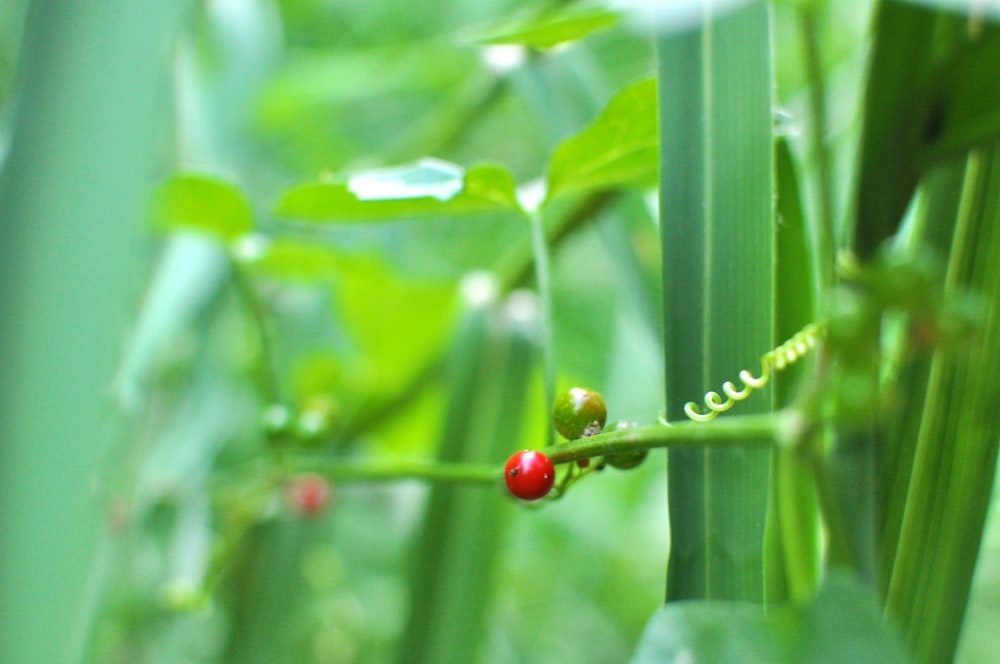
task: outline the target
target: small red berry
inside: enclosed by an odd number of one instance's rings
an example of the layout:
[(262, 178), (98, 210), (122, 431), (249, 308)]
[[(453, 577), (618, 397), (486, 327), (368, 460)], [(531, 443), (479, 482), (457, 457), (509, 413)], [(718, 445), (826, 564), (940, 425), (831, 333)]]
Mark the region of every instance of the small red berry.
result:
[(325, 477), (314, 473), (304, 473), (294, 478), (288, 490), (288, 494), (294, 508), (301, 514), (307, 516), (314, 516), (322, 512), (331, 499), (331, 486)]
[(555, 480), (555, 472), (553, 463), (548, 456), (541, 452), (533, 450), (524, 450), (515, 453), (508, 459), (505, 466), (504, 477), (508, 489), (517, 497), (526, 500), (537, 500), (547, 495), (552, 488)]

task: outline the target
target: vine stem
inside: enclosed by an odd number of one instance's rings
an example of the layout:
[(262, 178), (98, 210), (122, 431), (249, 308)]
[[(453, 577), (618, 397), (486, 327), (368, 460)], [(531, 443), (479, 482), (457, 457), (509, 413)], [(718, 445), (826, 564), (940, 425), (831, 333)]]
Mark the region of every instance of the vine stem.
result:
[(230, 264), (233, 277), (233, 283), (256, 330), (260, 349), (260, 358), (258, 363), (258, 388), (265, 403), (277, 403), (281, 401), (280, 395), (279, 382), (275, 373), (272, 352), (272, 346), (264, 308), (249, 276), (243, 270), (236, 260), (231, 260)]
[(801, 417), (789, 411), (764, 414), (726, 417), (707, 423), (686, 421), (665, 425), (660, 424), (612, 431), (552, 446), (544, 451), (554, 463), (563, 463), (580, 459), (662, 447), (739, 446), (769, 447), (787, 440), (798, 440), (796, 432), (802, 426), (799, 422)]
[(835, 280), (834, 260), (836, 243), (833, 225), (833, 200), (832, 169), (830, 151), (826, 139), (827, 116), (826, 111), (827, 100), (817, 24), (816, 7), (813, 3), (799, 11), (799, 28), (804, 49), (809, 88), (810, 131), (813, 152), (816, 160), (818, 179), (818, 193), (816, 241), (817, 247), (819, 284), (821, 293), (828, 294)]
[[(543, 448), (544, 452), (556, 465), (582, 459), (663, 447), (732, 446), (768, 447), (779, 444), (793, 444), (802, 437), (800, 432), (805, 425), (801, 415), (789, 410), (767, 414), (725, 417), (706, 424), (686, 421), (675, 424), (658, 424), (608, 432)], [(343, 459), (289, 455), (277, 475), (272, 461), (255, 461), (219, 474), (219, 483), (244, 482), (249, 477), (269, 477), (278, 484), (292, 475), (307, 472), (318, 473), (335, 482), (368, 482), (418, 480), (445, 483), (472, 484), (498, 484), (502, 476), (502, 463), (478, 464), (421, 459)]]
[[(553, 324), (553, 309), (547, 241), (541, 213), (536, 211), (530, 214), (532, 241), (537, 287), (541, 309), (540, 322), (544, 371), (544, 383), (546, 406), (546, 412), (551, 414), (554, 402), (556, 379), (556, 367), (554, 353)], [(547, 429), (547, 444), (551, 445), (554, 441), (554, 430), (550, 425)]]
[(301, 458), (290, 462), (290, 468), (296, 472), (315, 472), (337, 482), (423, 480), (439, 483), (478, 484), (498, 484), (503, 474), (500, 464), (477, 464), (462, 462), (447, 462), (436, 460), (408, 459), (372, 459), (356, 460)]

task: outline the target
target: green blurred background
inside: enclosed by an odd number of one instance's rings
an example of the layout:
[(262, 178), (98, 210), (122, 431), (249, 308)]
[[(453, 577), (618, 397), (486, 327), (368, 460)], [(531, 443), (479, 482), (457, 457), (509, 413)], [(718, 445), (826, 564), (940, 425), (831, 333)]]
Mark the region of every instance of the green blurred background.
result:
[[(300, 413), (317, 394), (334, 404), (330, 425), (307, 454), (352, 459), (433, 458), (454, 422), (455, 376), (476, 375), (477, 404), (498, 400), (510, 347), (534, 360), (524, 371), (525, 406), (508, 428), (468, 433), (500, 440), (508, 451), (545, 444), (546, 418), (536, 320), (522, 345), (501, 301), (516, 283), (503, 276), (530, 262), (529, 228), (504, 213), (356, 226), (295, 224), (268, 212), (282, 188), (321, 174), (406, 163), (428, 155), (464, 165), (500, 161), (523, 184), (542, 175), (553, 147), (588, 124), (617, 89), (653, 72), (652, 36), (622, 22), (555, 50), (483, 46), (474, 37), (538, 3), (467, 0), (409, 2), (221, 0), (183, 3), (33, 3), (9, 0), (0, 5), (2, 303), (0, 401), (0, 635), (6, 662), (417, 662), (402, 651), (411, 615), (430, 611), (428, 639), (445, 638), (463, 622), (442, 607), (481, 599), (485, 612), (472, 642), (477, 662), (626, 662), (648, 617), (663, 602), (668, 539), (663, 451), (632, 472), (605, 471), (576, 487), (565, 500), (526, 510), (490, 487), (466, 487), (449, 494), (456, 533), (436, 547), (422, 542), (430, 487), (421, 482), (336, 484), (333, 506), (316, 519), (298, 515), (274, 481), (303, 450), (274, 447), (261, 428), (260, 413), (276, 403)], [(625, 192), (553, 246), (554, 354), (561, 388), (583, 383), (603, 391), (611, 418), (653, 423), (662, 404), (658, 230), (644, 191)], [(154, 230), (145, 220), (148, 194), (156, 183), (180, 169), (207, 173), (234, 182), (253, 205), (256, 232), (287, 244), (291, 259), (247, 274), (211, 236)], [(850, 160), (869, 3), (830, 4), (824, 39), (837, 159)], [(1000, 530), (992, 528), (985, 543), (961, 654), (964, 662), (991, 662), (1000, 612)], [(804, 101), (802, 63), (785, 4), (774, 6), (779, 104), (788, 111), (790, 136)], [(463, 278), (479, 269), (501, 274), (501, 296), (478, 305), (462, 295)], [(447, 601), (426, 601), (412, 590), (430, 574)], [(464, 521), (456, 515), (483, 505), (489, 521)]]

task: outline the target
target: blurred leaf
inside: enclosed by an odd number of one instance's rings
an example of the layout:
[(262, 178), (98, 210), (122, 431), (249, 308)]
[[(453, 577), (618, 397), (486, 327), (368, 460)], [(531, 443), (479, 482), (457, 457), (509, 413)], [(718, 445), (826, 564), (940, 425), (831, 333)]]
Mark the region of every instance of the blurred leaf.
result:
[(1000, 87), (995, 80), (1000, 63), (1000, 31), (992, 27), (977, 41), (935, 72), (932, 82), (931, 119), (935, 133), (927, 149), (931, 158), (948, 156), (1000, 137)]
[[(379, 155), (384, 163), (400, 162), (414, 158), (425, 152), (406, 152), (393, 159), (402, 144), (412, 144), (415, 132), (420, 133), (431, 118), (442, 116), (464, 95), (484, 84), (483, 65), (474, 49), (457, 47), (446, 40), (438, 39), (332, 52), (321, 51), (295, 55), (264, 84), (254, 111), (254, 124), (267, 139), (273, 154), (297, 173), (314, 173), (325, 169), (338, 171), (360, 156)], [(405, 13), (413, 20), (413, 13), (409, 7)]]
[(502, 166), (490, 164), (476, 165), (463, 172), (460, 167), (435, 160), (423, 160), (413, 166), (376, 171), (330, 182), (311, 182), (294, 186), (283, 193), (276, 206), (276, 215), (303, 220), (372, 221), (396, 220), (416, 215), (448, 215), (497, 210), (520, 211), (513, 176)]
[(1000, 263), (1000, 224), (1000, 150), (973, 152), (966, 173), (966, 181), (948, 269), (949, 286), (956, 290), (964, 287), (985, 296), (988, 312), (976, 334), (967, 341), (962, 352), (937, 351), (932, 361), (925, 398), (914, 415), (920, 418), (920, 427), (915, 446), (909, 485), (898, 488), (907, 494), (886, 601), (887, 613), (903, 627), (907, 641), (919, 662), (952, 662), (964, 618), (969, 589), (976, 564), (996, 468), (1000, 433), (994, 411), (1000, 392), (995, 376), (1000, 369)]
[(378, 390), (391, 392), (428, 363), (428, 358), (440, 349), (452, 326), (455, 294), (454, 283), (450, 280), (414, 278), (410, 275), (399, 275), (382, 256), (349, 254), (317, 243), (282, 238), (264, 242), (261, 247), (245, 252), (237, 248), (237, 258), (258, 275), (295, 282), (330, 284), (334, 293), (334, 309), (362, 354), (366, 376), (363, 382), (376, 386)]
[(229, 241), (253, 229), (253, 212), (249, 202), (238, 187), (229, 182), (214, 176), (190, 173), (182, 173), (173, 176), (159, 186), (154, 193), (152, 211), (154, 226), (168, 230), (187, 229), (194, 230), (212, 235), (223, 241)]
[(599, 189), (632, 184), (653, 184), (658, 173), (659, 141), (657, 127), (657, 88), (655, 78), (647, 78), (632, 84), (616, 94), (594, 122), (580, 133), (560, 144), (553, 154), (548, 171), (548, 199), (569, 191)]
[(245, 238), (237, 245), (235, 253), (237, 259), (259, 274), (273, 278), (291, 281), (315, 282), (330, 280), (336, 275), (339, 264), (339, 252), (333, 248), (316, 243), (284, 238), (269, 239), (262, 236), (253, 235)]
[(485, 44), (517, 44), (540, 49), (547, 49), (563, 43), (582, 39), (593, 32), (615, 24), (619, 18), (617, 14), (604, 8), (586, 7), (575, 7), (556, 11), (549, 9), (538, 10), (470, 36), (470, 41)]
[(342, 387), (343, 381), (342, 375), (343, 371), (342, 361), (338, 355), (327, 349), (317, 349), (311, 351), (299, 359), (293, 367), (291, 384), (295, 403), (301, 403), (315, 395), (334, 394)]
[(381, 258), (364, 256), (345, 256), (340, 267), (340, 277), (336, 285), (336, 299), (339, 310), (360, 348), (389, 373), (395, 373), (420, 363), (414, 360), (421, 359), (444, 343), (452, 325), (455, 294), (452, 282), (420, 281), (397, 275)]
[(874, 661), (884, 664), (908, 661), (900, 642), (883, 620), (873, 599), (849, 577), (831, 574), (813, 602), (802, 606), (771, 608), (766, 614), (760, 606), (706, 601), (687, 601), (668, 604), (657, 611), (649, 621), (631, 664), (647, 664), (666, 662), (710, 662), (714, 663), (779, 662), (787, 664), (821, 662), (829, 664)]
[(885, 239), (895, 233), (917, 185), (920, 174), (920, 148), (931, 117), (927, 95), (927, 86), (933, 63), (932, 43), (936, 16), (932, 10), (903, 2), (888, 0), (881, 4), (877, 16), (866, 91), (854, 206), (854, 250), (863, 258), (871, 256)]

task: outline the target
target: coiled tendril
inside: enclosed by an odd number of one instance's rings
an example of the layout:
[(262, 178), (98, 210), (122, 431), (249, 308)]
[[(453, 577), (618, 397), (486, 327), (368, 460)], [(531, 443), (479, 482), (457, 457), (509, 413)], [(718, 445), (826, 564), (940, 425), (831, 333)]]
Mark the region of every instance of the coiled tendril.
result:
[(781, 345), (765, 354), (761, 358), (761, 375), (757, 377), (747, 370), (740, 371), (739, 377), (743, 384), (742, 389), (738, 389), (732, 381), (726, 381), (723, 385), (723, 391), (726, 396), (725, 401), (719, 393), (712, 391), (705, 394), (704, 402), (709, 412), (701, 412), (695, 402), (687, 402), (684, 407), (685, 414), (693, 421), (704, 422), (714, 419), (719, 413), (729, 410), (736, 402), (746, 399), (754, 390), (766, 386), (773, 370), (779, 371), (794, 363), (816, 346), (823, 332), (822, 324), (812, 322)]

